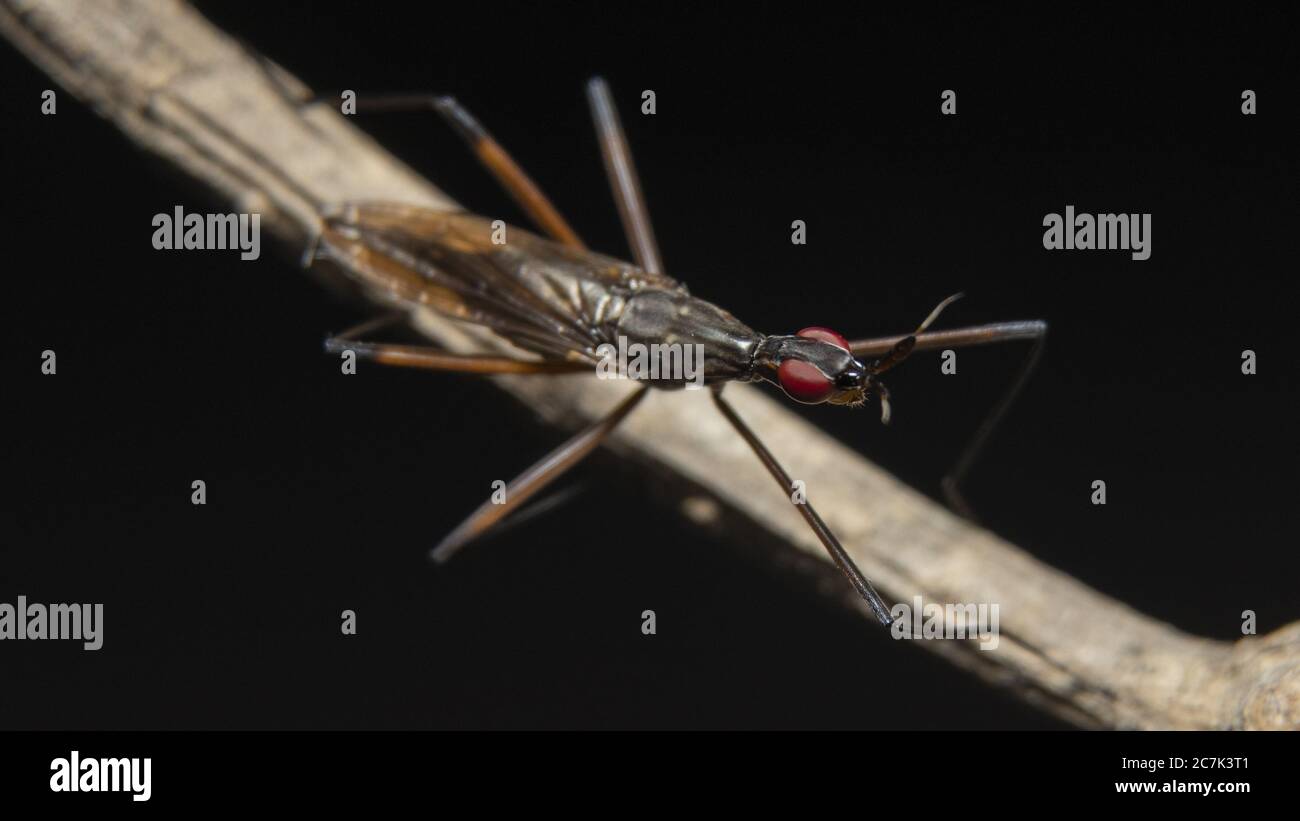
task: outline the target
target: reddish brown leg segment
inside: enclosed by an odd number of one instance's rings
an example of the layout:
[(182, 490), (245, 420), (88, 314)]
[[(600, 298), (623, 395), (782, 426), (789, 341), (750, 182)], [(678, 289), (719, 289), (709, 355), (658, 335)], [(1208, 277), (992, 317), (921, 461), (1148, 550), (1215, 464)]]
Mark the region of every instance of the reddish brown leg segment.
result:
[(484, 503), (434, 548), (430, 557), (437, 562), (444, 562), (463, 546), (477, 538), (537, 493), (579, 463), (597, 447), (635, 407), (644, 397), (649, 388), (641, 387), (623, 401), (608, 415), (585, 429), (530, 467), (506, 485), (504, 503), (498, 505), (491, 500)]
[(425, 95), (369, 95), (357, 99), (358, 111), (370, 112), (432, 109), (439, 113), (467, 143), (483, 165), (541, 230), (556, 241), (573, 248), (585, 250), (585, 245), (549, 199), (510, 155), (458, 101), (449, 96)]
[(586, 363), (551, 360), (532, 360), (490, 355), (465, 355), (446, 352), (431, 347), (367, 342), (355, 338), (394, 324), (401, 319), (400, 314), (368, 321), (338, 335), (327, 338), (324, 344), (327, 353), (353, 352), (359, 358), (390, 366), (479, 374), (562, 374), (589, 371), (594, 367)]

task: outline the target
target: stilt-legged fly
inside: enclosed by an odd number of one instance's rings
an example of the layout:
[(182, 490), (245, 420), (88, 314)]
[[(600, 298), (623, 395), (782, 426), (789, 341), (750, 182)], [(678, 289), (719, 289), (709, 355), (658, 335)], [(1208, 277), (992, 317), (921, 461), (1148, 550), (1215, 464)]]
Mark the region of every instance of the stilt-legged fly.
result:
[[(880, 377), (915, 351), (1045, 337), (1044, 321), (1006, 322), (928, 333), (928, 327), (956, 296), (943, 300), (910, 335), (852, 341), (826, 328), (810, 327), (789, 335), (765, 335), (751, 329), (722, 308), (694, 297), (664, 271), (633, 162), (606, 83), (594, 78), (587, 89), (607, 173), (636, 265), (591, 252), (544, 194), (467, 110), (450, 97), (389, 97), (357, 101), (361, 111), (431, 108), (442, 114), (549, 240), (511, 227), (503, 244), (493, 240), (500, 226), (473, 214), (436, 211), (394, 203), (356, 203), (322, 216), (322, 230), (310, 257), (331, 259), (376, 300), (395, 309), (393, 317), (366, 323), (325, 341), (327, 352), (346, 352), (387, 365), (482, 374), (555, 374), (594, 370), (602, 358), (602, 347), (619, 343), (702, 346), (703, 380), (718, 408), (788, 494), (793, 484), (788, 474), (722, 395), (728, 382), (771, 382), (801, 404), (861, 405), (876, 396), (884, 423), (890, 419), (889, 394)], [(592, 452), (644, 397), (648, 388), (683, 388), (685, 381), (668, 377), (644, 384), (602, 419), (586, 428), (507, 484), (504, 504), (485, 502), (432, 550), (433, 559), (441, 562), (493, 526)], [(431, 309), (448, 317), (485, 327), (527, 353), (523, 356), (453, 354), (432, 348), (370, 342), (361, 338), (417, 309)], [(884, 625), (892, 621), (887, 607), (809, 502), (795, 505), (840, 569)], [(946, 482), (951, 499), (959, 499), (955, 486), (1028, 373), (1027, 366), (1011, 391), (989, 417)]]

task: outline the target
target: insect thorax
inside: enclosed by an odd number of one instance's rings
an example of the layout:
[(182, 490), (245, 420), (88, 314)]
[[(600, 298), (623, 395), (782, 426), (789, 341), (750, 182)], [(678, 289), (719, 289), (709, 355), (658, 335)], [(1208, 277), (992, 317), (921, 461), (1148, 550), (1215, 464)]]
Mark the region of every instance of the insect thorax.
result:
[(618, 339), (614, 344), (628, 347), (640, 346), (649, 352), (654, 345), (668, 356), (681, 356), (702, 372), (702, 378), (694, 372), (684, 380), (672, 378), (652, 380), (657, 387), (674, 388), (689, 383), (715, 384), (728, 381), (749, 379), (753, 355), (762, 337), (726, 311), (710, 303), (678, 291), (649, 290), (637, 293), (629, 298), (616, 327)]

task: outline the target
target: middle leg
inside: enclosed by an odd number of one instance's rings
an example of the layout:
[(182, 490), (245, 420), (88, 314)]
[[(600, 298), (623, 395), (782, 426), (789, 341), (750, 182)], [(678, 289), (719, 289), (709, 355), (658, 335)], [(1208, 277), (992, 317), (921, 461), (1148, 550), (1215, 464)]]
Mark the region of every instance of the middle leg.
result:
[(431, 558), (437, 563), (443, 563), (462, 547), (480, 536), (541, 490), (570, 470), (592, 452), (643, 399), (650, 388), (641, 386), (606, 416), (582, 431), (506, 484), (504, 503), (485, 502), (436, 546), (431, 553)]

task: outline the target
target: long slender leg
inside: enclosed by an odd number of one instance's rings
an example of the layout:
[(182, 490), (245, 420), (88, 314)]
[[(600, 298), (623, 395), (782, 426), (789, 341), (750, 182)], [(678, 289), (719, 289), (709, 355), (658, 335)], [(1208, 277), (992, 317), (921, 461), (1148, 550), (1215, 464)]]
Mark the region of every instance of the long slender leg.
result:
[(340, 353), (350, 349), (359, 358), (390, 366), (481, 374), (565, 374), (592, 370), (592, 366), (584, 363), (555, 360), (528, 360), (503, 356), (454, 354), (431, 347), (367, 342), (356, 338), (393, 324), (402, 317), (398, 314), (370, 320), (325, 340), (324, 347), (327, 353)]
[(662, 261), (632, 156), (607, 84), (602, 78), (596, 77), (588, 82), (587, 93), (607, 173), (626, 236), (637, 264), (645, 270), (654, 273), (663, 273)]
[[(795, 506), (823, 544), (834, 562), (866, 602), (880, 622), (887, 626), (893, 622), (888, 609), (880, 597), (809, 502), (805, 502)], [(720, 390), (715, 390), (712, 397), (722, 413), (753, 450), (785, 493), (789, 493), (793, 484), (790, 476), (747, 425), (739, 417), (731, 406), (722, 396)]]
[[(916, 341), (914, 351), (919, 351), (970, 346), (1011, 341), (1036, 339), (1045, 335), (1047, 330), (1047, 323), (1040, 320), (1029, 320), (988, 324), (948, 330), (928, 332), (915, 335)], [(886, 354), (907, 337), (907, 333), (894, 336), (863, 339), (850, 342), (850, 349), (855, 356), (878, 356)]]
[(586, 428), (508, 483), (505, 488), (506, 500), (502, 505), (487, 501), (441, 541), (431, 552), (431, 558), (438, 563), (444, 562), (463, 546), (482, 534), (542, 489), (576, 465), (599, 445), (644, 397), (649, 388), (643, 386), (623, 401), (607, 416)]
[(565, 505), (583, 493), (586, 486), (580, 482), (569, 486), (553, 490), (512, 513), (507, 519), (499, 522), (489, 531), (483, 534), (480, 538), (495, 538), (524, 525)]
[(1046, 342), (1046, 323), (1042, 323), (1042, 333), (1034, 339), (1034, 345), (1013, 382), (983, 421), (964, 449), (958, 460), (941, 481), (941, 486), (948, 504), (961, 515), (973, 521), (977, 519), (973, 509), (966, 500), (960, 489), (961, 484), (996, 429), (1015, 401), (1041, 360)]
[[(1048, 324), (1040, 319), (981, 325), (916, 335), (915, 350), (945, 349), (1003, 342), (1029, 340), (1035, 342), (1015, 379), (963, 449), (957, 461), (941, 481), (941, 488), (950, 507), (968, 519), (976, 519), (973, 510), (960, 491), (960, 485), (1039, 363), (1045, 346)], [(888, 355), (908, 335), (858, 340), (850, 343), (851, 352), (859, 356)]]
[[(947, 298), (937, 305), (915, 331), (900, 340), (883, 356), (870, 364), (868, 368), (869, 372), (874, 375), (883, 374), (907, 359), (917, 346), (917, 336), (924, 333), (943, 311), (950, 304), (961, 298), (964, 294), (958, 293)], [(882, 420), (887, 418), (888, 414), (887, 400), (882, 406)]]
[(479, 160), (530, 218), (548, 235), (562, 244), (579, 249), (585, 249), (585, 245), (550, 200), (510, 155), (469, 112), (453, 96), (423, 95), (369, 95), (357, 98), (357, 110), (367, 112), (398, 111), (432, 109), (441, 115), (466, 142)]

